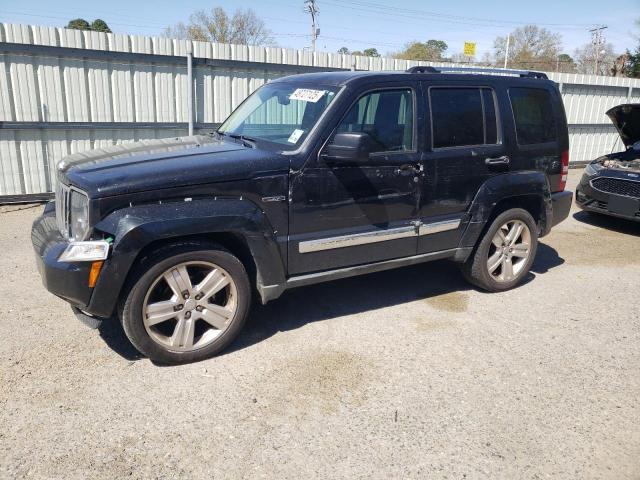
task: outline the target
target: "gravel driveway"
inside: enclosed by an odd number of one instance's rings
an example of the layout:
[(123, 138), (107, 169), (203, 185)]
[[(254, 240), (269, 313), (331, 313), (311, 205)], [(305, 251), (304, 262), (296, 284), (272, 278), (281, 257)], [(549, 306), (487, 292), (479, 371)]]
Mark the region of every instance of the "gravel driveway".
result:
[[(542, 241), (531, 276), (522, 287), (500, 294), (487, 294), (468, 288), (454, 264), (438, 262), (293, 290), (264, 307), (256, 307), (243, 334), (223, 356), (188, 366), (161, 367), (137, 356), (116, 322), (104, 324), (100, 331), (89, 329), (75, 319), (68, 306), (45, 291), (36, 272), (30, 240), (30, 224), (43, 208), (3, 207), (0, 214), (0, 477), (7, 478), (113, 479), (118, 478), (496, 478), (640, 478), (640, 225), (575, 212)], [(571, 171), (570, 189), (581, 172)]]

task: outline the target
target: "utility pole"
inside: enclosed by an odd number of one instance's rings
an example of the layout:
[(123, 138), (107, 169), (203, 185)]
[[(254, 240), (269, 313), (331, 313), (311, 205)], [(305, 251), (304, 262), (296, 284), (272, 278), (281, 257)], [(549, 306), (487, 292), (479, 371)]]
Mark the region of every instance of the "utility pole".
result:
[(589, 30), (592, 36), (592, 43), (595, 53), (595, 59), (594, 74), (597, 75), (598, 73), (598, 69), (599, 57), (601, 50), (605, 43), (604, 37), (602, 31), (608, 27), (603, 25), (590, 30)]
[(504, 64), (504, 68), (507, 69), (508, 59), (509, 50), (510, 44), (510, 35), (509, 33), (507, 39), (506, 44), (505, 55)]
[(315, 52), (316, 48), (316, 40), (320, 32), (320, 29), (316, 27), (316, 17), (319, 12), (315, 0), (305, 0), (305, 12), (311, 14), (311, 31), (312, 51)]

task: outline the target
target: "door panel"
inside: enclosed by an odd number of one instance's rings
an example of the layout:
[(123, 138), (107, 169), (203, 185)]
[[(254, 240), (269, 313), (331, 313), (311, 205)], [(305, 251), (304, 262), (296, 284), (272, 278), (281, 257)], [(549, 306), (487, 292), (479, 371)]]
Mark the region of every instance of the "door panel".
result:
[[(419, 175), (417, 168), (420, 159), (415, 140), (415, 88), (403, 88), (399, 86), (367, 93), (354, 102), (338, 126), (336, 132), (366, 132), (376, 143), (378, 150), (369, 156), (356, 162), (342, 163), (325, 160), (322, 155), (309, 161), (302, 171), (292, 175), (291, 184), (289, 258), (289, 274), (298, 274), (332, 269), (413, 255), (417, 252), (417, 236), (414, 222), (417, 216)], [(394, 95), (400, 91), (409, 92), (409, 95)]]
[(490, 88), (473, 86), (453, 87), (430, 85), (425, 98), (429, 106), (430, 117), (428, 149), (424, 156), (425, 177), (422, 183), (419, 218), (423, 225), (419, 239), (418, 252), (423, 253), (455, 248), (458, 244), (465, 226), (465, 215), (481, 185), (490, 177), (508, 170), (510, 164), (493, 161), (508, 155), (502, 140), (502, 133), (495, 95)]

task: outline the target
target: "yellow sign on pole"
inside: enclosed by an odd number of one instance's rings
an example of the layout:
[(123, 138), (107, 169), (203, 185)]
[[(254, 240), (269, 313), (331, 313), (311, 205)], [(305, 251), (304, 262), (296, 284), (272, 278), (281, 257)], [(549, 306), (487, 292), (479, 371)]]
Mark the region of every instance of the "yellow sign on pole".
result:
[(475, 56), (476, 52), (476, 43), (474, 42), (464, 42), (464, 55), (467, 56)]

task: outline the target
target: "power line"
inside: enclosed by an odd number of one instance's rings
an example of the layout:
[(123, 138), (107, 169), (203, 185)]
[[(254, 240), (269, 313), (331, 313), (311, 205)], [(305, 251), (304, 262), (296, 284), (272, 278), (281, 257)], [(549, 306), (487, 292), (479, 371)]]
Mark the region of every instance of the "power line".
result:
[(577, 28), (582, 29), (589, 25), (587, 24), (544, 23), (542, 22), (525, 22), (513, 20), (503, 20), (445, 14), (429, 11), (403, 8), (398, 6), (390, 6), (378, 3), (370, 2), (359, 0), (342, 0), (338, 1), (325, 0), (326, 2), (338, 7), (351, 9), (367, 13), (381, 13), (387, 16), (411, 18), (420, 17), (426, 17), (433, 21), (485, 27), (525, 25), (535, 23), (535, 25), (571, 28)]

